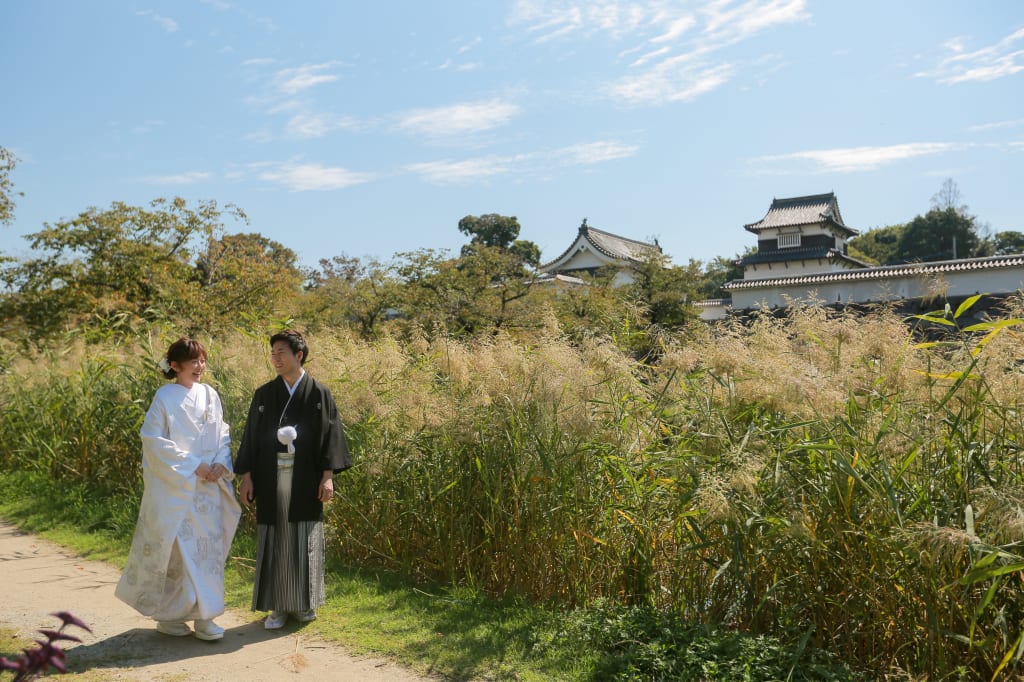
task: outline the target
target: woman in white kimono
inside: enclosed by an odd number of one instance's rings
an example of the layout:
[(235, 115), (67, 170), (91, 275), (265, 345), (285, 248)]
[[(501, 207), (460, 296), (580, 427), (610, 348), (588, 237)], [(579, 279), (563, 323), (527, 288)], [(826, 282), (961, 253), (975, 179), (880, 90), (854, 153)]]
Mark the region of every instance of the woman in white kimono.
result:
[(218, 394), (209, 386), (199, 381), (206, 364), (206, 350), (196, 341), (184, 337), (173, 343), (160, 363), (164, 376), (175, 381), (158, 388), (141, 429), (144, 491), (134, 537), (125, 570), (115, 590), (116, 596), (143, 614), (157, 620), (156, 630), (175, 637), (193, 634), (186, 622), (194, 620), (194, 636), (204, 640), (221, 640), (225, 631), (212, 620), (224, 612), (224, 566), (241, 513), (234, 491), (229, 430)]

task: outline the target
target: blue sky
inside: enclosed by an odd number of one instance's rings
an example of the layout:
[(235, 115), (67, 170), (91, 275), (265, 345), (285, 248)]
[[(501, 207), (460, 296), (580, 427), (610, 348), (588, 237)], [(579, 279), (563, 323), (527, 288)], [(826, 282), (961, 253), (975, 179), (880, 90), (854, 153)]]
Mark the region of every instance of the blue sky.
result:
[(522, 238), (537, 242), (546, 261), (569, 246), (581, 222), (634, 239), (656, 238), (676, 263), (734, 255), (755, 242), (742, 227), (763, 217), (773, 198), (835, 191), (847, 225), (862, 230), (908, 221), (927, 210), (946, 177), (954, 179), (970, 212), (993, 231), (1024, 230), (1024, 3), (1014, 0), (862, 0), (855, 2), (800, 0), (385, 2), (185, 0), (4, 0), (0, 5), (4, 105), (0, 117), (0, 143), (21, 158), (12, 178), (20, 196), (14, 225), (0, 228), (0, 252), (28, 256), (26, 234), (90, 208), (177, 196), (239, 205), (252, 221), (228, 230), (258, 232), (295, 250), (306, 266), (333, 255), (390, 258), (396, 253), (426, 248), (457, 250), (468, 239), (456, 229), (460, 217), (488, 213), (518, 216)]

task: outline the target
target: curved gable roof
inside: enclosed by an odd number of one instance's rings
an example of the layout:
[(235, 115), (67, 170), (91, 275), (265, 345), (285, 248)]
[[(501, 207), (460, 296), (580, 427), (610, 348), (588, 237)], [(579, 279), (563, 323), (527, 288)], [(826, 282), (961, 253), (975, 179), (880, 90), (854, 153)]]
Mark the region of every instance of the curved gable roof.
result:
[(838, 202), (833, 192), (829, 193), (790, 198), (774, 199), (765, 217), (758, 221), (744, 226), (746, 230), (756, 234), (767, 229), (803, 225), (824, 223), (837, 228), (848, 236), (857, 235), (858, 231), (845, 225), (838, 207)]
[(540, 271), (547, 271), (570, 260), (583, 242), (589, 245), (593, 250), (611, 260), (625, 261), (631, 263), (639, 263), (647, 255), (662, 255), (662, 248), (658, 245), (631, 239), (591, 227), (584, 220), (579, 229), (577, 237), (570, 246), (556, 258), (540, 266)]

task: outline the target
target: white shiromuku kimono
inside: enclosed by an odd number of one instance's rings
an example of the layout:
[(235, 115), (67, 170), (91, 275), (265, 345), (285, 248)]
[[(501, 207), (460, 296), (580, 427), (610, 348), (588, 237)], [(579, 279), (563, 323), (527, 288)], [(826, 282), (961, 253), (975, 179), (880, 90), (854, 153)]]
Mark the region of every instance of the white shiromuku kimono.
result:
[(224, 612), (224, 567), (241, 512), (234, 490), (232, 473), (213, 484), (196, 476), (195, 471), (201, 462), (211, 466), (220, 463), (231, 473), (230, 437), (219, 397), (211, 387), (197, 382), (190, 389), (174, 382), (158, 388), (141, 428), (144, 491), (132, 545), (125, 569), (114, 594), (141, 613), (161, 622), (212, 619)]

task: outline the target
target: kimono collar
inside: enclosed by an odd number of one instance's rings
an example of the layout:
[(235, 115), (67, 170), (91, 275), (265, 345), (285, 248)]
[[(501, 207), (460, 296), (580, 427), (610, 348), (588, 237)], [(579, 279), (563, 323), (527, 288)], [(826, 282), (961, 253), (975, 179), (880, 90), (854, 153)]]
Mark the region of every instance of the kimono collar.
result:
[(287, 381), (282, 377), (282, 380), (290, 396), (294, 395), (294, 393), (297, 388), (301, 383), (306, 374), (305, 370), (301, 368), (299, 377), (293, 385), (289, 385)]

